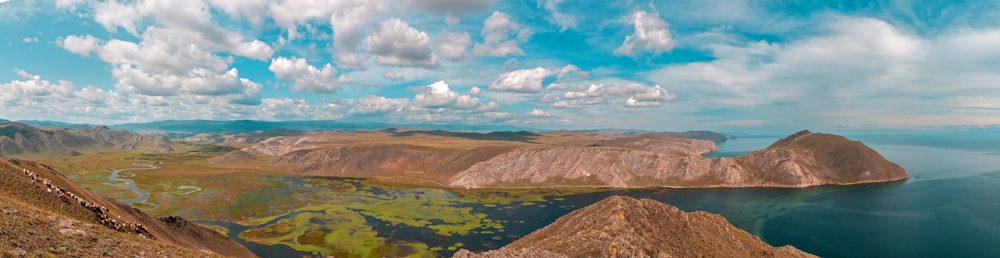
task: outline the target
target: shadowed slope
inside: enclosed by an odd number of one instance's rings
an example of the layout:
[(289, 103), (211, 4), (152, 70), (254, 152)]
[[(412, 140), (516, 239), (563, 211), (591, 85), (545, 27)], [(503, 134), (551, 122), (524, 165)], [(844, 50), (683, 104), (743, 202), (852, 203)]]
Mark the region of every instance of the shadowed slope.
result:
[(498, 250), (477, 254), (466, 251), (457, 252), (455, 257), (658, 257), (816, 257), (790, 246), (774, 248), (751, 234), (733, 226), (722, 216), (704, 212), (684, 212), (672, 206), (649, 199), (640, 200), (621, 196), (612, 196), (594, 204), (574, 211), (558, 219), (553, 223), (526, 236)]
[[(85, 223), (96, 225), (142, 238), (154, 239), (162, 242), (196, 250), (205, 250), (228, 256), (245, 257), (255, 256), (245, 248), (234, 241), (214, 231), (191, 223), (177, 217), (155, 218), (148, 215), (139, 210), (120, 203), (116, 201), (90, 192), (44, 164), (29, 161), (13, 159), (0, 160), (0, 196), (33, 206), (39, 210), (76, 220)], [(57, 237), (53, 236), (24, 236), (27, 237)]]

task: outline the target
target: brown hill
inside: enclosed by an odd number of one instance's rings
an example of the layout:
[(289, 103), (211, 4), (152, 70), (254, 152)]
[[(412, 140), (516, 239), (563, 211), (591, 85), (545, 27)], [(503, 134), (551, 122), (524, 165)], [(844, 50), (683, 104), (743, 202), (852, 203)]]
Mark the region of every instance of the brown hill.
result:
[(757, 171), (761, 181), (790, 185), (843, 184), (851, 184), (902, 180), (909, 177), (905, 170), (898, 165), (887, 160), (877, 152), (857, 141), (852, 141), (842, 136), (818, 133), (814, 133), (804, 130), (779, 140), (766, 149), (753, 152), (736, 158), (738, 162), (751, 169)]
[(733, 226), (722, 216), (704, 212), (684, 212), (675, 207), (649, 199), (640, 200), (621, 196), (614, 196), (572, 212), (558, 219), (553, 223), (526, 236), (498, 250), (477, 254), (464, 250), (456, 253), (454, 257), (470, 258), (475, 257), (816, 257), (790, 246), (774, 247), (762, 242), (758, 237)]
[(26, 124), (14, 122), (0, 123), (0, 154), (11, 155), (44, 154), (69, 155), (78, 155), (77, 149), (103, 148), (126, 149), (130, 150), (139, 149), (161, 151), (171, 151), (170, 140), (163, 136), (153, 136), (134, 133), (123, 130), (112, 130), (103, 126), (91, 128), (38, 128)]
[[(212, 252), (227, 256), (244, 257), (254, 257), (251, 252), (234, 241), (216, 232), (189, 222), (178, 217), (154, 218), (139, 210), (120, 203), (116, 201), (93, 193), (76, 184), (61, 174), (47, 166), (36, 162), (13, 159), (0, 160), (0, 198), (30, 206), (33, 211), (71, 220), (69, 224), (93, 225), (112, 230), (129, 236), (121, 240), (138, 239), (147, 239), (156, 240), (161, 243), (196, 252), (201, 251)], [(42, 235), (19, 235), (15, 237), (19, 242), (48, 241), (54, 238), (67, 237), (67, 235), (53, 233)], [(93, 232), (97, 235), (107, 231), (103, 230)], [(145, 251), (157, 251), (154, 249), (141, 249)]]
[(605, 141), (594, 147), (522, 148), (498, 155), (455, 174), (448, 181), (449, 186), (463, 188), (488, 188), (565, 186), (656, 187), (803, 187), (828, 184), (853, 184), (902, 180), (909, 177), (906, 171), (863, 144), (840, 136), (803, 131), (780, 140), (770, 147), (735, 158), (707, 158), (699, 155), (715, 149), (714, 143), (705, 140), (666, 138), (630, 137)]
[[(904, 170), (861, 143), (839, 136), (804, 131), (785, 138), (766, 149), (733, 158), (708, 158), (701, 155), (718, 149), (714, 142), (732, 138), (726, 135), (707, 132), (672, 133), (668, 132), (612, 135), (586, 132), (561, 132), (530, 134), (531, 142), (523, 141), (470, 139), (470, 135), (420, 132), (404, 134), (394, 131), (345, 131), (341, 132), (316, 132), (301, 136), (273, 137), (251, 146), (209, 160), (215, 165), (231, 167), (269, 165), (268, 171), (281, 171), (298, 175), (363, 177), (377, 177), (383, 180), (417, 182), (421, 184), (459, 188), (589, 187), (799, 187), (829, 184), (852, 184), (901, 180), (909, 177)], [(479, 137), (492, 134), (474, 134)]]

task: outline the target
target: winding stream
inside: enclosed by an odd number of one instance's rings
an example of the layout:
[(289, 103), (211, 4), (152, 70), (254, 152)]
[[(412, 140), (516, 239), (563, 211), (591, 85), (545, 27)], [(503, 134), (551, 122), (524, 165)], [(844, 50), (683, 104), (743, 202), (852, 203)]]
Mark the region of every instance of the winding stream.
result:
[(140, 195), (139, 197), (123, 200), (119, 200), (120, 202), (130, 206), (135, 203), (141, 203), (150, 205), (152, 210), (159, 206), (156, 204), (147, 202), (151, 194), (144, 190), (138, 188), (134, 180), (128, 178), (136, 176), (131, 172), (131, 176), (121, 177), (121, 173), (124, 172), (142, 170), (150, 170), (160, 168), (151, 161), (145, 160), (138, 160), (145, 163), (133, 163), (134, 166), (141, 166), (143, 167), (135, 168), (117, 169), (112, 171), (108, 179), (113, 182), (122, 182), (127, 189)]

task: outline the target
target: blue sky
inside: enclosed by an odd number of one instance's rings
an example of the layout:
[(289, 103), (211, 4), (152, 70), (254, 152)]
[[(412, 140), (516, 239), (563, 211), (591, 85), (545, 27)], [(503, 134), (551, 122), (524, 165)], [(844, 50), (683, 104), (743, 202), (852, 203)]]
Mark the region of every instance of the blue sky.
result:
[(180, 1), (0, 0), (0, 118), (15, 120), (50, 120), (107, 124), (175, 119), (327, 120), (523, 126), (533, 128), (623, 128), (661, 130), (708, 129), (730, 131), (886, 129), (1000, 125), (1000, 2), (988, 1), (636, 1), (355, 0), (341, 1), (301, 0), (198, 0)]

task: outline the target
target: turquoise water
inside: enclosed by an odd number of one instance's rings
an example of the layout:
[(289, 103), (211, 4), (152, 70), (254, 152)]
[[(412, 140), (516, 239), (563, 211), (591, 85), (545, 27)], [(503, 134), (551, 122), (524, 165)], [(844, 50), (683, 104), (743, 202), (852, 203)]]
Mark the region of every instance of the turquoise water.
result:
[[(529, 205), (515, 204), (496, 207), (469, 204), (475, 213), (486, 213), (489, 218), (508, 221), (502, 234), (474, 234), (455, 236), (440, 236), (427, 229), (388, 224), (366, 215), (366, 221), (383, 237), (395, 240), (422, 242), (432, 246), (447, 246), (461, 241), (466, 249), (481, 251), (498, 248), (548, 224), (569, 212), (612, 195), (626, 195), (641, 198), (652, 198), (689, 211), (699, 210), (720, 214), (736, 226), (757, 235), (772, 245), (791, 245), (808, 252), (825, 257), (1000, 257), (1000, 197), (1000, 137), (979, 137), (968, 139), (953, 135), (861, 135), (848, 137), (864, 142), (907, 170), (913, 177), (907, 181), (853, 186), (827, 186), (796, 189), (760, 188), (725, 189), (663, 189), (623, 190), (552, 197), (546, 201)], [(766, 147), (778, 137), (745, 137), (720, 144), (720, 151), (706, 156), (733, 156)], [(253, 244), (252, 249), (259, 254), (272, 254), (293, 252), (287, 247)], [(230, 227), (230, 236), (237, 236), (239, 231), (254, 227), (239, 227), (224, 223), (210, 223)], [(440, 255), (449, 256), (455, 251), (441, 250)], [(395, 191), (413, 191), (421, 189), (404, 189)], [(397, 193), (383, 192), (388, 197)]]

